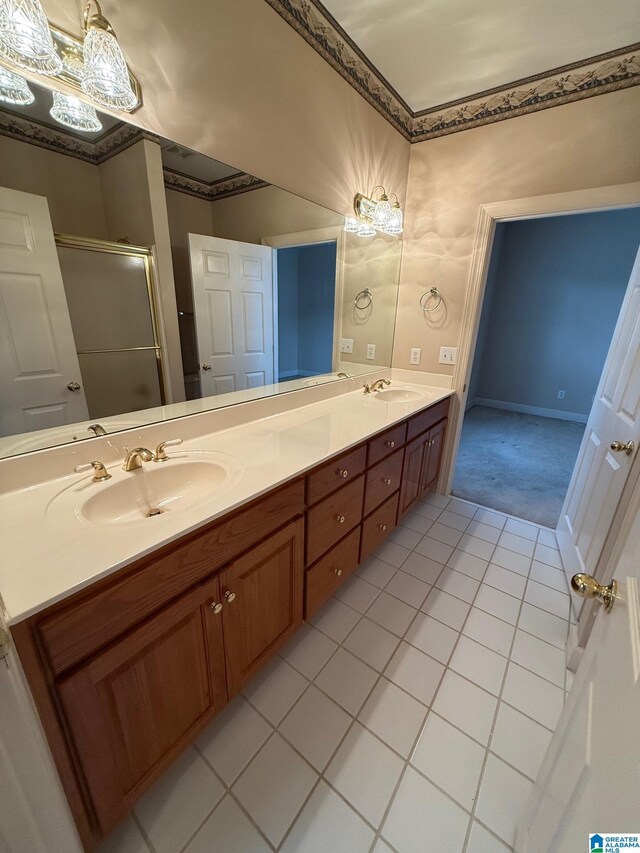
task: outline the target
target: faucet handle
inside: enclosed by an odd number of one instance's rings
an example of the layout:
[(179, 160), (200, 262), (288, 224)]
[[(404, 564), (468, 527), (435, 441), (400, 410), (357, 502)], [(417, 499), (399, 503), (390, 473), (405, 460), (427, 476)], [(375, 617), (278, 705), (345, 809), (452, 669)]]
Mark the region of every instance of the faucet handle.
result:
[(93, 461), (89, 463), (79, 465), (74, 467), (74, 472), (78, 473), (82, 473), (86, 471), (93, 470), (92, 482), (101, 482), (110, 479), (112, 475), (108, 473), (107, 469), (101, 461)]
[(156, 462), (161, 462), (170, 460), (166, 453), (165, 448), (171, 446), (175, 446), (183, 444), (183, 440), (177, 437), (176, 439), (164, 441), (159, 444), (156, 449), (154, 457)]

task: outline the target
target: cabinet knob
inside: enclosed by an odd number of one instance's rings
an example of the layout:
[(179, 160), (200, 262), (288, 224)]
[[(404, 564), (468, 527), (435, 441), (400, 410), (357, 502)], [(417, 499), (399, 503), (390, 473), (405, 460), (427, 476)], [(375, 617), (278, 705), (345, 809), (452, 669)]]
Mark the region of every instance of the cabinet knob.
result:
[(342, 575), (342, 569), (336, 568), (334, 570), (335, 575), (339, 577), (340, 576)]
[(386, 441), (386, 446), (392, 449), (393, 448), (395, 447), (395, 441), (391, 440), (390, 441)]
[(379, 529), (382, 531), (386, 531), (387, 529), (387, 525), (385, 524), (379, 524)]
[(222, 603), (212, 602), (210, 605), (210, 607), (213, 611), (215, 614), (219, 614), (222, 610)]
[(348, 476), (348, 470), (346, 469), (339, 469), (338, 474), (339, 472), (339, 476), (343, 478), (347, 478)]
[(392, 480), (389, 478), (383, 478), (383, 481), (385, 485), (389, 486), (392, 484)]
[(344, 515), (336, 515), (336, 519), (339, 523), (343, 524), (344, 522), (345, 524), (346, 518)]
[(225, 599), (228, 603), (232, 603), (235, 600), (236, 596), (235, 592), (227, 591), (223, 594)]

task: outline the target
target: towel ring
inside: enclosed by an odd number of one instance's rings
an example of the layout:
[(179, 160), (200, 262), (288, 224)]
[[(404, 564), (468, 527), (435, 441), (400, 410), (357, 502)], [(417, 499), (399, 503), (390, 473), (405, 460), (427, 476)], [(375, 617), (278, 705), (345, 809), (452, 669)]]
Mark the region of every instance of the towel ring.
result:
[[(440, 305), (442, 301), (442, 296), (437, 287), (432, 287), (430, 290), (423, 293), (419, 301), (420, 306), (424, 313), (428, 313), (436, 310)], [(436, 303), (433, 307), (429, 308), (426, 307), (430, 299), (437, 299)]]
[[(365, 288), (357, 294), (354, 300), (354, 304), (357, 310), (365, 310), (371, 306), (373, 302), (373, 296), (372, 292), (369, 288)], [(363, 304), (359, 304), (365, 299), (368, 300)]]

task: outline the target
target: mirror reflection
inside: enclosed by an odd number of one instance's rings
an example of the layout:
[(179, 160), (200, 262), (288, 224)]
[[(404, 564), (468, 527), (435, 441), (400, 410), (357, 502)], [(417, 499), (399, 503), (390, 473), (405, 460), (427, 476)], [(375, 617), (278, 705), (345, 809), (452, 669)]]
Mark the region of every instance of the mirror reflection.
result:
[(0, 103), (0, 456), (11, 455), (297, 389), (390, 365), (402, 241), (384, 234), (367, 237), (345, 232), (343, 216), (210, 158), (100, 113), (101, 129), (91, 133), (60, 126), (50, 115), (52, 92), (32, 84), (35, 102), (25, 107)]

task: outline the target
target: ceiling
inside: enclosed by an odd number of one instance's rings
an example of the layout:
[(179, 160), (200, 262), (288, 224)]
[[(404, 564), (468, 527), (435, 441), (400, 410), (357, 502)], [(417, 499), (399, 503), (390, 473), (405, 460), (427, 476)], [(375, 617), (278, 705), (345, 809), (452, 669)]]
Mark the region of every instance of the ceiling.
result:
[(163, 166), (171, 170), (207, 183), (211, 183), (238, 174), (238, 169), (227, 165), (205, 155), (187, 148), (169, 140), (160, 139)]
[(415, 113), (594, 56), (640, 41), (640, 2), (633, 0), (503, 0), (404, 0), (400, 2), (385, 0), (323, 0), (324, 7), (411, 109)]

